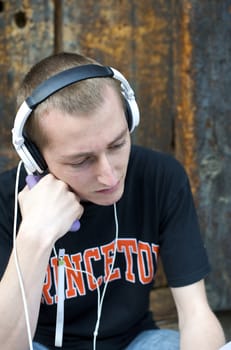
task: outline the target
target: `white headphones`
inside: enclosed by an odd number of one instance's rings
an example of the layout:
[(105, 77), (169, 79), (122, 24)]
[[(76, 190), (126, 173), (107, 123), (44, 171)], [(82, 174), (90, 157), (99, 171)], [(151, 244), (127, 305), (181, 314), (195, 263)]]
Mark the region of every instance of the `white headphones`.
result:
[(19, 156), (23, 162), (28, 172), (42, 174), (47, 168), (46, 163), (37, 147), (25, 135), (23, 131), (25, 124), (32, 112), (36, 107), (50, 96), (60, 90), (70, 85), (86, 79), (105, 77), (111, 77), (119, 81), (121, 85), (121, 92), (125, 100), (126, 110), (126, 116), (130, 133), (132, 132), (139, 123), (140, 118), (139, 109), (135, 99), (134, 92), (125, 78), (120, 72), (113, 68), (107, 66), (103, 66), (92, 64), (88, 64), (82, 66), (74, 67), (63, 71), (51, 77), (40, 84), (34, 89), (32, 93), (21, 105), (16, 115), (12, 132), (12, 142)]

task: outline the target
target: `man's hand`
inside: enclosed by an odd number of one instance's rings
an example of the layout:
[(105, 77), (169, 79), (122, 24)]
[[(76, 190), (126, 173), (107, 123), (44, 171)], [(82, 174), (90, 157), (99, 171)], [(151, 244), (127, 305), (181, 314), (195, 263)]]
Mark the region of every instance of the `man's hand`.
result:
[(83, 213), (83, 208), (77, 195), (71, 191), (65, 183), (55, 178), (52, 174), (48, 174), (41, 179), (30, 191), (27, 185), (19, 194), (19, 202), (22, 215), (22, 225), (27, 228), (27, 232), (38, 232), (45, 237), (49, 235), (53, 243), (67, 232), (70, 228), (73, 222), (81, 217)]

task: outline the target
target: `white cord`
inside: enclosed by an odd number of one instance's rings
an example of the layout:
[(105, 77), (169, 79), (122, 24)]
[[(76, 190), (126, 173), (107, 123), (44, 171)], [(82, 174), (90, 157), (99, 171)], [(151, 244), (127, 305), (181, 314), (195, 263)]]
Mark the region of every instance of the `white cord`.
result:
[(14, 214), (13, 235), (13, 253), (17, 272), (20, 288), (21, 291), (23, 304), (26, 323), (27, 333), (28, 334), (29, 348), (31, 350), (33, 350), (33, 348), (31, 330), (29, 318), (28, 308), (27, 303), (25, 290), (23, 282), (23, 280), (18, 259), (16, 241), (17, 218), (18, 214), (18, 194), (19, 180), (20, 170), (22, 165), (22, 161), (20, 161), (17, 168), (16, 178), (15, 185), (14, 209)]
[[(113, 259), (111, 267), (101, 295), (98, 282), (95, 276), (89, 272), (88, 271), (67, 267), (65, 264), (65, 268), (72, 271), (85, 273), (86, 274), (92, 277), (97, 287), (97, 295), (98, 299), (97, 308), (97, 318), (94, 331), (93, 334), (93, 350), (96, 350), (96, 344), (100, 322), (102, 312), (102, 308), (104, 299), (109, 281), (112, 274), (115, 262), (117, 249), (118, 241), (118, 234), (119, 230), (118, 219), (117, 214), (116, 205), (114, 202), (114, 215), (116, 232), (115, 237), (115, 242), (113, 255)], [(55, 247), (53, 247), (53, 251), (56, 258), (57, 258), (57, 252)]]
[[(73, 267), (69, 267), (65, 265), (65, 269), (68, 270), (76, 272), (80, 272), (92, 277), (96, 285), (97, 291), (97, 322), (98, 320), (101, 300), (100, 293), (100, 287), (96, 278), (93, 274), (85, 270), (80, 269), (76, 269)], [(58, 260), (57, 252), (55, 247), (54, 245), (53, 250), (54, 255)], [(96, 350), (96, 348), (94, 345), (94, 350)]]
[[(65, 269), (76, 272), (81, 272), (93, 278), (94, 281), (96, 285), (97, 291), (97, 310), (99, 309), (100, 305), (100, 291), (98, 282), (95, 276), (91, 273), (85, 270), (80, 269), (76, 269), (73, 267), (69, 267), (65, 265)], [(53, 246), (53, 251), (54, 255), (56, 258), (56, 259), (58, 258), (57, 253), (55, 246)]]
[[(18, 259), (16, 243), (17, 215), (18, 217), (18, 197), (19, 177), (22, 164), (21, 160), (18, 165), (17, 170), (15, 185), (14, 212), (13, 237), (13, 251), (17, 273), (23, 302), (26, 325), (28, 337), (29, 346), (29, 350), (33, 350), (32, 336), (29, 318), (28, 307), (25, 292), (22, 275)], [(81, 272), (86, 274), (92, 277), (96, 285), (97, 289), (97, 318), (93, 335), (93, 350), (96, 350), (96, 344), (102, 311), (103, 303), (106, 292), (110, 278), (112, 274), (116, 258), (117, 247), (118, 241), (118, 234), (119, 230), (118, 226), (118, 219), (117, 214), (116, 205), (115, 202), (113, 206), (114, 208), (114, 216), (116, 233), (115, 236), (115, 243), (114, 248), (113, 259), (111, 267), (101, 295), (100, 294), (100, 290), (98, 282), (95, 276), (89, 272), (84, 270), (80, 270), (73, 268), (67, 267), (65, 264), (65, 268), (76, 272)], [(56, 259), (57, 257), (57, 253), (54, 245), (53, 250)]]
[(96, 350), (96, 342), (98, 334), (98, 330), (99, 328), (102, 311), (102, 308), (105, 295), (108, 284), (113, 271), (114, 266), (115, 262), (117, 249), (118, 239), (118, 219), (117, 214), (116, 205), (114, 202), (114, 215), (116, 230), (115, 241), (114, 250), (113, 259), (109, 274), (105, 283), (101, 298), (100, 299), (100, 303), (99, 308), (97, 314), (98, 315), (96, 323), (95, 328), (93, 335), (93, 349)]

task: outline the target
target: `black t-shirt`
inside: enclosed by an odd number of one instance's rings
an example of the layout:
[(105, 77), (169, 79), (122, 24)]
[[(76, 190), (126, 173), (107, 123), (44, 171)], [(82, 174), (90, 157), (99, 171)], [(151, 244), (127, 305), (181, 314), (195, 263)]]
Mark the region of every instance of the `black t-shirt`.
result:
[[(157, 268), (157, 258), (160, 253), (168, 282), (170, 287), (179, 287), (194, 283), (205, 277), (209, 271), (209, 264), (201, 237), (188, 179), (183, 167), (171, 156), (136, 146), (132, 146), (123, 196), (116, 204), (119, 234), (115, 264), (105, 295), (97, 340), (97, 350), (114, 350), (123, 349), (140, 331), (156, 327), (149, 309), (149, 294), (152, 288)], [(63, 349), (92, 349), (93, 333), (97, 317), (97, 296), (96, 279), (100, 287), (101, 294), (110, 269), (112, 261), (116, 229), (113, 206), (99, 206), (87, 202), (81, 221), (81, 228), (77, 233), (69, 232), (55, 243), (56, 251), (65, 247), (65, 258), (66, 266), (76, 268), (76, 272), (68, 268), (65, 273), (65, 312)], [(55, 350), (54, 343), (57, 301), (57, 258), (51, 253), (44, 284), (37, 330), (35, 340)], [(14, 202), (15, 169), (0, 176), (0, 275), (3, 274), (12, 249), (12, 237)], [(22, 170), (20, 178), (20, 189), (25, 185), (25, 174)]]

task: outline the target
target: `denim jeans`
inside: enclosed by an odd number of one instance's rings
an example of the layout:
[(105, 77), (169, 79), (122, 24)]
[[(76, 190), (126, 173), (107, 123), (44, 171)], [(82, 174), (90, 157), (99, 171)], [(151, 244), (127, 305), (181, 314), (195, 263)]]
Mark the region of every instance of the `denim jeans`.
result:
[[(125, 350), (149, 350), (153, 349), (158, 350), (179, 350), (180, 346), (179, 345), (179, 332), (171, 330), (168, 330), (163, 329), (159, 330), (148, 330), (141, 333), (127, 346)], [(47, 348), (42, 345), (37, 343), (33, 343), (33, 350), (48, 350), (48, 348)], [(97, 345), (96, 343), (96, 347), (97, 349)]]
[(125, 350), (149, 350), (153, 349), (158, 350), (179, 350), (180, 348), (180, 341), (179, 332), (172, 330), (162, 329), (159, 329), (155, 330), (148, 330), (141, 333), (127, 346)]
[(50, 350), (48, 348), (36, 342), (33, 342), (33, 350)]

